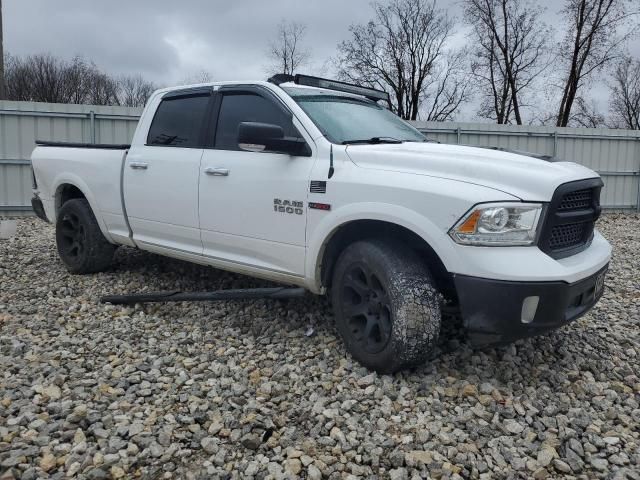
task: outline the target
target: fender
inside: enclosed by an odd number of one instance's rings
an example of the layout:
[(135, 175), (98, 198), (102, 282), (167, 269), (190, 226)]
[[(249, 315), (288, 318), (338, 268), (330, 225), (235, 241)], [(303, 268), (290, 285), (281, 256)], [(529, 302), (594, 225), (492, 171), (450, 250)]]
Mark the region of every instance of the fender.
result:
[(426, 217), (406, 207), (385, 203), (363, 202), (343, 206), (336, 209), (320, 221), (313, 231), (308, 245), (306, 258), (305, 273), (308, 288), (315, 293), (320, 293), (322, 289), (320, 274), (320, 267), (325, 247), (338, 229), (348, 223), (357, 220), (376, 220), (383, 221), (404, 227), (421, 237), (437, 254), (448, 271), (455, 271), (456, 265), (456, 258), (454, 246), (447, 233), (437, 226)]
[(56, 217), (54, 219), (54, 223), (57, 219), (57, 216), (60, 205), (57, 205), (57, 200), (56, 196), (61, 185), (66, 184), (72, 185), (80, 190), (87, 200), (96, 219), (102, 233), (108, 241), (114, 244), (119, 244), (114, 241), (106, 227), (96, 200), (85, 182), (78, 176), (70, 172), (65, 172), (55, 177), (52, 183), (53, 188), (51, 188)]

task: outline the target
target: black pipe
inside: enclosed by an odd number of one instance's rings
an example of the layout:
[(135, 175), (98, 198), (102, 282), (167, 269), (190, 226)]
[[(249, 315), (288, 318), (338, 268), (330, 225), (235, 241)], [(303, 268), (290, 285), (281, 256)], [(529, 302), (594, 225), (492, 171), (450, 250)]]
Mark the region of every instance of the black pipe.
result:
[(140, 303), (163, 302), (204, 301), (216, 301), (250, 299), (280, 299), (295, 298), (304, 296), (307, 291), (303, 288), (297, 288), (278, 287), (272, 288), (234, 289), (209, 292), (195, 292), (187, 293), (178, 291), (156, 292), (122, 295), (108, 295), (100, 298), (100, 303), (105, 303), (129, 305)]

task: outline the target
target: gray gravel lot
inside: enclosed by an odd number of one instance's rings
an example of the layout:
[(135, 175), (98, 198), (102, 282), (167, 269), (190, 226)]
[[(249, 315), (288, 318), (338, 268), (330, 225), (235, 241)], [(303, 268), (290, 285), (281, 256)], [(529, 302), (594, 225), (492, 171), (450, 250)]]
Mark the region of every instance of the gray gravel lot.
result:
[[(168, 304), (129, 308), (97, 304), (102, 294), (165, 289), (197, 290), (265, 285), (255, 280), (128, 249), (120, 249), (112, 272), (89, 276), (70, 276), (57, 259), (52, 228), (35, 219), (19, 220), (17, 236), (0, 242), (0, 478), (212, 478), (239, 477), (374, 478), (509, 478), (640, 478), (640, 215), (606, 215), (598, 226), (616, 247), (604, 298), (591, 314), (556, 333), (497, 349), (472, 350), (451, 331), (442, 343), (445, 352), (422, 368), (392, 376), (371, 374), (352, 361), (337, 338), (328, 304), (319, 298), (274, 302), (259, 301), (210, 304)], [(304, 335), (310, 324), (316, 329), (312, 337)]]

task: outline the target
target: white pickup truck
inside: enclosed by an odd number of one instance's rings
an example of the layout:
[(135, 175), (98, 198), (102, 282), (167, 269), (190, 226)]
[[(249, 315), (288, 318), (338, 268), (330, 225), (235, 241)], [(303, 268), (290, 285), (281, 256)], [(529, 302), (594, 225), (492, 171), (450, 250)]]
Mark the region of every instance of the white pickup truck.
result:
[(457, 307), (474, 344), (502, 343), (545, 332), (574, 320), (592, 308), (601, 296), (612, 247), (593, 227), (601, 211), (599, 199), (602, 182), (596, 172), (574, 163), (549, 161), (513, 152), (434, 143), (378, 102), (388, 100), (385, 92), (314, 77), (278, 75), (267, 82), (224, 82), (159, 90), (152, 94), (130, 145), (96, 145), (40, 143), (32, 154), (35, 184), (33, 206), (40, 217), (55, 224), (59, 256), (69, 271), (80, 274), (108, 269), (118, 245), (125, 245), (192, 262), (303, 287), (316, 294), (330, 294), (337, 326), (350, 352), (362, 365), (386, 373), (424, 361), (433, 350), (440, 331), (443, 305)]

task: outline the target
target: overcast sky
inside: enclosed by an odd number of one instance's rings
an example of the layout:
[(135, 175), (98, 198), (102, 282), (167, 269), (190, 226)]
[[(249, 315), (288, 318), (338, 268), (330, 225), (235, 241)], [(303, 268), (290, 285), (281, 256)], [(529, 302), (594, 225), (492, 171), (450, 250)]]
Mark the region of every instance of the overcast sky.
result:
[[(21, 55), (46, 52), (67, 58), (79, 55), (95, 62), (102, 70), (114, 74), (140, 74), (162, 86), (175, 84), (204, 70), (216, 80), (264, 79), (267, 62), (265, 53), (280, 21), (286, 19), (307, 24), (306, 44), (314, 61), (309, 73), (326, 74), (325, 64), (335, 53), (336, 45), (349, 36), (348, 25), (365, 22), (373, 16), (369, 0), (185, 0), (181, 1), (169, 0), (3, 0), (5, 50), (12, 54)], [(558, 18), (559, 0), (539, 0), (547, 7), (546, 20), (559, 31)], [(459, 2), (439, 0), (439, 5), (460, 20)], [(464, 44), (468, 35), (461, 21), (454, 42)], [(606, 96), (606, 88), (598, 87), (593, 90), (601, 103)], [(630, 47), (634, 54), (640, 57), (640, 40), (635, 40)]]

